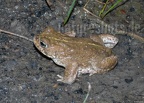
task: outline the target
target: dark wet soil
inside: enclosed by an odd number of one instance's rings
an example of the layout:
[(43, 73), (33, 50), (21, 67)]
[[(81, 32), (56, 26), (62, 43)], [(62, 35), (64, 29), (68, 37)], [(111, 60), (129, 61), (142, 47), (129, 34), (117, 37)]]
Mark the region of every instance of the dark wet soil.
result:
[[(90, 82), (92, 89), (88, 98), (87, 103), (144, 103), (144, 44), (137, 40), (125, 35), (116, 35), (119, 39), (118, 45), (113, 49), (114, 53), (118, 56), (118, 63), (114, 70), (104, 74), (96, 74), (90, 77), (87, 74), (80, 77), (71, 85), (69, 85), (57, 82), (58, 77), (56, 75), (58, 74), (63, 75), (64, 68), (58, 66), (50, 59), (46, 57), (37, 50), (34, 46), (32, 42), (10, 35), (4, 33), (0, 33), (0, 103), (82, 103), (88, 91), (88, 86), (87, 82)], [(70, 30), (74, 30), (76, 32), (78, 37), (86, 37), (91, 34), (106, 33), (113, 33), (109, 30), (105, 30), (101, 28), (102, 26), (97, 22), (97, 18), (87, 13), (83, 10), (86, 0), (78, 0), (78, 3), (75, 8), (70, 20), (64, 28), (60, 28), (61, 24), (62, 23), (71, 4), (72, 0), (51, 0), (51, 10), (47, 5), (46, 0), (0, 0), (0, 29), (2, 29), (22, 35), (31, 39), (36, 35), (43, 31), (47, 26), (53, 26), (57, 31), (65, 32)], [(144, 0), (129, 0), (107, 15), (104, 19), (105, 22), (115, 27), (120, 28), (127, 31), (131, 31), (139, 35), (144, 37)], [(90, 0), (90, 1), (86, 8), (92, 12), (96, 14), (98, 10), (96, 10), (97, 4), (95, 0)]]

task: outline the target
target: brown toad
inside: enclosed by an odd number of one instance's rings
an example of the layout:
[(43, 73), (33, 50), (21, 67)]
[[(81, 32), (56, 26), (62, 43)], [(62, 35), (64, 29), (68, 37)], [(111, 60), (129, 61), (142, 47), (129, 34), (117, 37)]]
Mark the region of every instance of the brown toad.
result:
[(95, 35), (90, 36), (90, 38), (77, 38), (71, 35), (71, 36), (60, 33), (56, 31), (53, 28), (49, 27), (45, 30), (45, 31), (38, 35), (34, 37), (34, 44), (38, 49), (40, 51), (45, 55), (52, 59), (55, 63), (66, 68), (65, 69), (64, 75), (63, 77), (59, 75), (58, 76), (60, 79), (57, 80), (60, 81), (64, 83), (70, 84), (74, 82), (76, 78), (76, 76), (78, 76), (81, 74), (88, 73), (91, 75), (97, 73), (102, 73), (110, 70), (114, 68), (114, 67), (117, 63), (117, 57), (112, 53), (111, 48), (112, 48), (117, 44), (118, 40), (117, 38), (111, 35), (107, 34), (101, 34), (97, 36)]

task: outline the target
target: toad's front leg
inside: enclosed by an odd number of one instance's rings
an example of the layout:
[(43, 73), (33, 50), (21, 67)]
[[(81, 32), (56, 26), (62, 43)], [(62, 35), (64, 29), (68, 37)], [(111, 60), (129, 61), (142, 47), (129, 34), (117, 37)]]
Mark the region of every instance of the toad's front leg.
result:
[(77, 75), (77, 71), (78, 65), (76, 62), (72, 62), (72, 63), (67, 65), (65, 69), (64, 76), (65, 77), (63, 77), (59, 75), (56, 75), (61, 79), (56, 80), (58, 81), (69, 84), (72, 84), (75, 80)]

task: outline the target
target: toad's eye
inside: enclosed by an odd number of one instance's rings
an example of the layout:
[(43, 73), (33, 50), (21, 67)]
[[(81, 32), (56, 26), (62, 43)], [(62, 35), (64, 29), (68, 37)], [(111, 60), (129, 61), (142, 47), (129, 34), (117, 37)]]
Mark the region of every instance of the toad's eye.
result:
[(41, 47), (46, 48), (47, 48), (47, 44), (42, 41), (40, 41), (40, 43)]

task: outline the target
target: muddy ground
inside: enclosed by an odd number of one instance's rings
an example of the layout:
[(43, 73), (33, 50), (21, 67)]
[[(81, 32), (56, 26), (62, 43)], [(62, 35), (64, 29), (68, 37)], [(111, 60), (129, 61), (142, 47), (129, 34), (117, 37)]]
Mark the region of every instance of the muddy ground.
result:
[[(92, 88), (86, 103), (144, 103), (144, 43), (129, 36), (125, 35), (116, 35), (119, 39), (119, 43), (112, 51), (117, 55), (118, 59), (118, 63), (114, 69), (104, 74), (96, 74), (90, 77), (87, 74), (80, 77), (71, 85), (64, 84), (57, 81), (58, 77), (56, 75), (58, 74), (63, 75), (64, 68), (57, 65), (50, 59), (45, 56), (37, 50), (34, 46), (32, 42), (4, 33), (0, 33), (0, 103), (82, 103), (88, 91), (88, 86), (87, 82), (90, 82)], [(71, 4), (72, 0), (51, 0), (51, 10), (47, 5), (46, 0), (0, 0), (0, 29), (2, 29), (22, 35), (31, 39), (36, 35), (43, 31), (47, 26), (53, 26), (57, 31), (65, 32), (70, 30), (74, 30), (77, 34), (78, 37), (87, 37), (91, 34), (108, 33), (114, 33), (110, 30), (106, 30), (102, 29), (102, 24), (97, 22), (97, 18), (84, 11), (83, 8), (87, 0), (79, 0), (70, 19), (70, 20), (64, 28), (61, 28), (61, 23), (62, 23)], [(111, 25), (118, 25), (117, 29), (118, 27), (129, 32), (133, 32), (140, 36), (144, 36), (144, 0), (129, 0), (107, 15), (104, 19), (105, 22)], [(94, 0), (90, 0), (90, 1), (86, 8), (92, 12), (96, 14), (98, 10), (94, 9), (97, 7), (102, 7)]]

